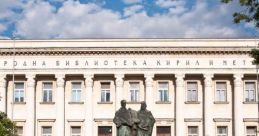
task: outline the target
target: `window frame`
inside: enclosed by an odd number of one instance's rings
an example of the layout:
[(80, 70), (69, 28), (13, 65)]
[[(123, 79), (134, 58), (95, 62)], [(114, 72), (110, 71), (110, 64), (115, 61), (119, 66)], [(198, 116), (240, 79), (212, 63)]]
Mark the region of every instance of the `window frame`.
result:
[[(169, 98), (169, 81), (157, 81), (157, 85), (158, 97), (159, 102), (169, 102), (170, 101)], [(167, 90), (164, 89), (166, 88), (160, 88), (159, 85), (161, 83), (167, 83)], [(161, 100), (161, 93), (159, 92), (163, 92), (162, 95), (163, 93), (162, 97), (163, 97)], [(167, 96), (167, 100), (165, 100), (165, 93)]]
[[(186, 102), (199, 102), (199, 81), (195, 80), (186, 80)], [(189, 100), (188, 97), (188, 91), (189, 93), (188, 88), (188, 83), (196, 83), (197, 84), (196, 97), (195, 99), (197, 100), (192, 101), (194, 100)], [(194, 92), (193, 89), (192, 91)]]
[[(82, 127), (80, 126), (71, 126), (70, 128), (71, 132), (70, 130), (71, 134), (69, 135), (74, 136), (81, 136), (82, 134)], [(73, 128), (80, 128), (80, 134), (73, 134), (73, 130), (72, 132)]]
[[(135, 81), (133, 80), (128, 82), (129, 86), (128, 86), (129, 100), (131, 102), (139, 102), (140, 100), (140, 81)], [(132, 89), (131, 90), (131, 85), (130, 87), (131, 83), (137, 83), (138, 85), (138, 91), (136, 88)], [(134, 95), (136, 98), (136, 100), (132, 100), (131, 97), (131, 91), (134, 91)]]
[[(189, 125), (191, 126), (187, 126), (187, 136), (199, 136), (199, 126)], [(197, 129), (197, 134), (190, 134), (189, 131), (189, 127), (196, 127)]]
[[(17, 136), (23, 136), (24, 133), (23, 126), (16, 126), (17, 132)], [(18, 132), (18, 128), (21, 128), (22, 132), (20, 135)]]
[[(257, 136), (257, 130), (258, 130), (257, 126), (246, 126), (246, 129), (245, 136)], [(255, 134), (249, 134), (247, 133), (248, 127), (252, 127), (255, 128)]]
[[(111, 102), (111, 83), (112, 85), (111, 81), (100, 81), (100, 102), (102, 103)], [(109, 83), (109, 89), (102, 89), (102, 83)], [(105, 98), (104, 96), (104, 101), (101, 100), (103, 100), (102, 97), (103, 91), (105, 95), (104, 94)], [(106, 100), (107, 96), (108, 93), (109, 95), (109, 101)]]
[[(216, 136), (228, 136), (228, 126), (216, 126)], [(218, 132), (218, 128), (220, 127), (224, 128), (222, 127), (226, 128), (226, 134), (219, 134)]]
[[(257, 87), (257, 81), (255, 80), (244, 80), (243, 87), (244, 91), (243, 94), (244, 100), (242, 101), (247, 102), (257, 102), (257, 90), (258, 92)], [(252, 97), (254, 97), (254, 101), (249, 101), (251, 100), (246, 101), (246, 83), (250, 83), (253, 82), (255, 86), (254, 92), (254, 96)]]
[[(52, 102), (53, 102), (53, 95), (54, 85), (53, 81), (43, 81), (42, 84), (42, 102), (47, 102), (45, 103)], [(47, 89), (45, 90), (51, 91), (52, 97), (50, 102), (49, 99), (47, 101), (44, 101), (44, 84), (46, 83), (51, 83), (52, 85), (52, 89), (51, 90)], [(47, 94), (49, 95), (49, 93)], [(49, 96), (47, 97), (49, 98)]]
[[(42, 131), (41, 136), (52, 136), (53, 129), (52, 126), (42, 126), (41, 129), (41, 133)], [(51, 133), (44, 134), (43, 131), (44, 128), (51, 128)]]
[[(82, 81), (71, 81), (71, 102), (81, 102), (82, 100), (82, 89), (83, 91), (82, 86)], [(80, 83), (80, 89), (73, 89), (73, 84), (76, 83)], [(80, 95), (79, 98), (79, 100), (76, 96), (77, 99), (76, 100), (72, 99), (74, 98), (73, 95), (74, 94), (73, 90), (77, 90), (76, 91), (77, 96), (78, 94)]]
[[(21, 103), (25, 102), (26, 95), (25, 94), (26, 86), (25, 81), (14, 81), (14, 87), (13, 85), (14, 89), (13, 91), (14, 95), (13, 93), (13, 99), (14, 103)], [(19, 91), (19, 101), (16, 101), (15, 97), (16, 99), (16, 84), (20, 84), (18, 83), (23, 83), (23, 101), (20, 100), (21, 98), (21, 94), (20, 96), (21, 92), (22, 91)], [(22, 89), (18, 89), (20, 90)]]
[[(228, 82), (225, 80), (216, 80), (215, 83), (215, 97), (214, 101), (217, 102), (228, 102)], [(217, 89), (218, 91), (217, 87), (217, 83), (225, 83), (226, 85), (226, 89), (224, 94), (225, 96), (225, 100), (223, 101), (219, 100), (219, 98), (217, 98)]]

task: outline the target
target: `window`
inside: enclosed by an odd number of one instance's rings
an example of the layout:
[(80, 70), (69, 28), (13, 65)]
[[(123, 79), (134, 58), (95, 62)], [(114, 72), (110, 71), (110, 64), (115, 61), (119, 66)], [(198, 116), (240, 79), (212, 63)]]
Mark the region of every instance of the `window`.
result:
[(112, 127), (110, 126), (99, 126), (98, 129), (98, 136), (112, 136)]
[(188, 126), (188, 136), (198, 136), (198, 127), (196, 126)]
[(256, 88), (255, 90), (256, 87), (255, 82), (245, 82), (245, 101), (248, 102), (254, 102), (255, 100), (255, 92)]
[(228, 99), (226, 99), (227, 86), (226, 82), (216, 82), (216, 101), (224, 102)]
[(46, 127), (42, 127), (42, 136), (52, 136), (52, 127), (48, 127), (50, 126)]
[(19, 136), (23, 136), (23, 127), (16, 127), (17, 131), (17, 135)]
[(81, 101), (81, 83), (79, 82), (76, 82), (72, 83), (72, 100), (73, 102), (77, 102)]
[(157, 135), (155, 136), (171, 136), (171, 127), (169, 126), (157, 126)]
[(168, 101), (169, 101), (168, 96), (168, 83), (166, 82), (159, 82), (159, 90), (158, 88), (159, 94), (159, 101), (163, 102)]
[(81, 127), (71, 127), (71, 136), (81, 136)]
[(227, 127), (225, 126), (218, 126), (217, 129), (217, 136), (227, 136)]
[(198, 92), (197, 94), (198, 87), (197, 82), (187, 82), (187, 101), (198, 101)]
[(16, 102), (24, 102), (24, 83), (15, 83), (15, 93), (14, 91), (15, 95), (14, 93), (15, 101)]
[(129, 88), (130, 96), (130, 101), (135, 102), (139, 101), (139, 91), (140, 93), (139, 88), (139, 82), (131, 82), (129, 83), (130, 87), (129, 86), (130, 90)]
[(45, 82), (47, 83), (43, 83), (43, 102), (52, 102), (52, 90), (53, 86), (51, 82)]
[(110, 82), (103, 82), (105, 83), (101, 83), (101, 102), (110, 102)]
[(246, 129), (246, 136), (257, 136), (256, 131), (257, 131), (256, 126), (247, 126)]

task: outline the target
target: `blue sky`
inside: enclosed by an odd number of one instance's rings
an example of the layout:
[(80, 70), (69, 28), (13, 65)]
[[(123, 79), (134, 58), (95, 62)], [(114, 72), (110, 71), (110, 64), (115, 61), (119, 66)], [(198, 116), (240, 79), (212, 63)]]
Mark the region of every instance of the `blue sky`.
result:
[(0, 0), (0, 39), (4, 39), (12, 37), (12, 35), (20, 39), (42, 39), (65, 38), (253, 38), (258, 34), (252, 23), (233, 24), (233, 20), (232, 15), (234, 11), (240, 11), (241, 9), (237, 3), (225, 4), (221, 4), (219, 0), (132, 0), (48, 0)]

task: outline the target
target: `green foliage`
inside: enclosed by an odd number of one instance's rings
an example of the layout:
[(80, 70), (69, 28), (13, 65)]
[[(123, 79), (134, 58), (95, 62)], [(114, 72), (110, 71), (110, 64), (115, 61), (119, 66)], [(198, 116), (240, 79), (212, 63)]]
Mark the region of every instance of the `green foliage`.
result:
[(259, 65), (259, 50), (257, 49), (252, 49), (250, 53), (250, 56), (254, 58), (253, 63), (253, 64), (258, 65)]
[[(238, 11), (234, 13), (233, 14), (233, 22), (238, 24), (239, 23), (243, 21), (246, 22), (254, 22), (256, 27), (259, 28), (259, 0), (239, 0), (239, 4), (244, 8), (242, 11)], [(228, 3), (232, 1), (233, 0), (221, 0), (222, 3)]]
[[(8, 119), (6, 114), (2, 112), (0, 112), (0, 136), (17, 136), (16, 131), (15, 127), (16, 129), (16, 126), (14, 122), (13, 122), (9, 119)], [(14, 135), (13, 133), (14, 131)]]

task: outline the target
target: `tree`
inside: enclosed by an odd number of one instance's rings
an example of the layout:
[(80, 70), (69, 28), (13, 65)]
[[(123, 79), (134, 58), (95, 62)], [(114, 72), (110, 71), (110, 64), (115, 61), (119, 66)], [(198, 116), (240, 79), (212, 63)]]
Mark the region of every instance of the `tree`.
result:
[(0, 136), (17, 136), (16, 127), (15, 123), (11, 121), (11, 120), (7, 118), (7, 116), (4, 112), (0, 112)]
[[(239, 0), (239, 4), (244, 8), (242, 11), (238, 11), (233, 13), (233, 21), (234, 23), (239, 24), (240, 22), (253, 23), (255, 24), (255, 29), (259, 29), (259, 0)], [(252, 49), (250, 53), (250, 56), (254, 58), (253, 62), (254, 63), (252, 64), (259, 65), (259, 50), (257, 49)], [(221, 0), (221, 2), (226, 3), (232, 2), (232, 0)]]

